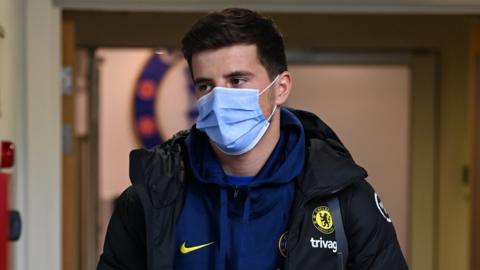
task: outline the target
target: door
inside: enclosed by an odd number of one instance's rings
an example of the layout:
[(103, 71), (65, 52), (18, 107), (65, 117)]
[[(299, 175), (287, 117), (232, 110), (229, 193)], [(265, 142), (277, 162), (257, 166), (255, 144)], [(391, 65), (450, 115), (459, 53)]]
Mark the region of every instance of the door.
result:
[(471, 235), (470, 246), (470, 269), (479, 269), (480, 265), (480, 27), (478, 24), (473, 32), (472, 44), (473, 42), (473, 49), (472, 56), (474, 64), (474, 85), (471, 92), (471, 121), (470, 125), (472, 138), (471, 142), (472, 144), (470, 156), (470, 175), (468, 175), (468, 171), (467, 169), (464, 176), (470, 183), (471, 204), (470, 207), (470, 231)]
[(74, 133), (75, 121), (75, 85), (73, 80), (75, 72), (75, 30), (73, 21), (64, 19), (62, 23), (62, 149), (62, 211), (62, 269), (80, 270), (80, 264), (80, 196), (81, 192), (80, 187), (78, 161), (78, 145), (76, 137)]

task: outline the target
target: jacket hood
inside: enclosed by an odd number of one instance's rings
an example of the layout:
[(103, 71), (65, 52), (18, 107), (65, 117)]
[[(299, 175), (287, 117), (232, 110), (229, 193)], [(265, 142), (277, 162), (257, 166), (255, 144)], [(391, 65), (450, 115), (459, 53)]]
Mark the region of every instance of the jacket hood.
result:
[(326, 197), (332, 195), (358, 181), (364, 180), (367, 176), (367, 172), (355, 163), (351, 155), (339, 138), (329, 126), (313, 113), (301, 110), (289, 109), (301, 122), (304, 128), (306, 139), (306, 159), (305, 166), (299, 178), (298, 185), (301, 191), (307, 199), (316, 196)]
[(187, 170), (185, 170), (185, 161), (182, 154), (183, 142), (189, 131), (181, 131), (167, 141), (150, 149), (137, 149), (130, 152), (129, 176), (132, 184), (138, 188), (143, 189), (147, 192), (153, 206), (160, 207), (167, 205), (173, 202), (181, 191)]

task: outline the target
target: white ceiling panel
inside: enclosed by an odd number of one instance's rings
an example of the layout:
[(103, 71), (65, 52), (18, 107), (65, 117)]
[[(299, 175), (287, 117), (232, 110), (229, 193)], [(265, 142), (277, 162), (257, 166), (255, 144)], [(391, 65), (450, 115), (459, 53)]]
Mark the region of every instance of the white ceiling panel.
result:
[(214, 0), (100, 0), (52, 0), (54, 4), (68, 10), (131, 11), (162, 11), (185, 12), (202, 12), (222, 9), (226, 7), (244, 7), (264, 12), (311, 13), (361, 13), (386, 14), (390, 13), (407, 14), (480, 14), (480, 0), (363, 0), (259, 0), (230, 1)]

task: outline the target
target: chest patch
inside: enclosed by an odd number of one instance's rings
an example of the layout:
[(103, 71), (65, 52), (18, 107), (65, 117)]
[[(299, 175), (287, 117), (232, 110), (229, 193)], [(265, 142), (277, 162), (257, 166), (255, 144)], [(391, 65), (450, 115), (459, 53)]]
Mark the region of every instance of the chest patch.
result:
[(285, 258), (286, 258), (287, 242), (288, 235), (288, 231), (285, 231), (280, 237), (278, 241), (278, 249), (281, 255)]
[(313, 212), (312, 213), (312, 222), (316, 229), (325, 234), (331, 234), (334, 230), (334, 226), (332, 216), (330, 212), (330, 209), (326, 206), (320, 206), (316, 208), (315, 208)]

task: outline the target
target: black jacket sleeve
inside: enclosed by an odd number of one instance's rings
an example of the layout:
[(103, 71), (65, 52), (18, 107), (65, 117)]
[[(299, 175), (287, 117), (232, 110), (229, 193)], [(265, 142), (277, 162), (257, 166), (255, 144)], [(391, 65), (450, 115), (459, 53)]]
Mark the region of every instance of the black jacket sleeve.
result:
[(103, 249), (103, 253), (100, 257), (97, 270), (109, 270), (113, 269), (132, 270), (147, 269), (145, 235), (145, 223), (143, 209), (139, 198), (134, 188), (130, 185), (120, 196), (117, 200), (115, 206), (112, 216), (109, 223)]
[(349, 247), (349, 258), (348, 269), (363, 270), (378, 270), (382, 269), (397, 270), (409, 269), (406, 262), (399, 245), (396, 235), (394, 227), (388, 215), (380, 201), (373, 189), (367, 181), (362, 181), (350, 187), (351, 191), (347, 193), (346, 204), (342, 210), (346, 211), (346, 231)]

